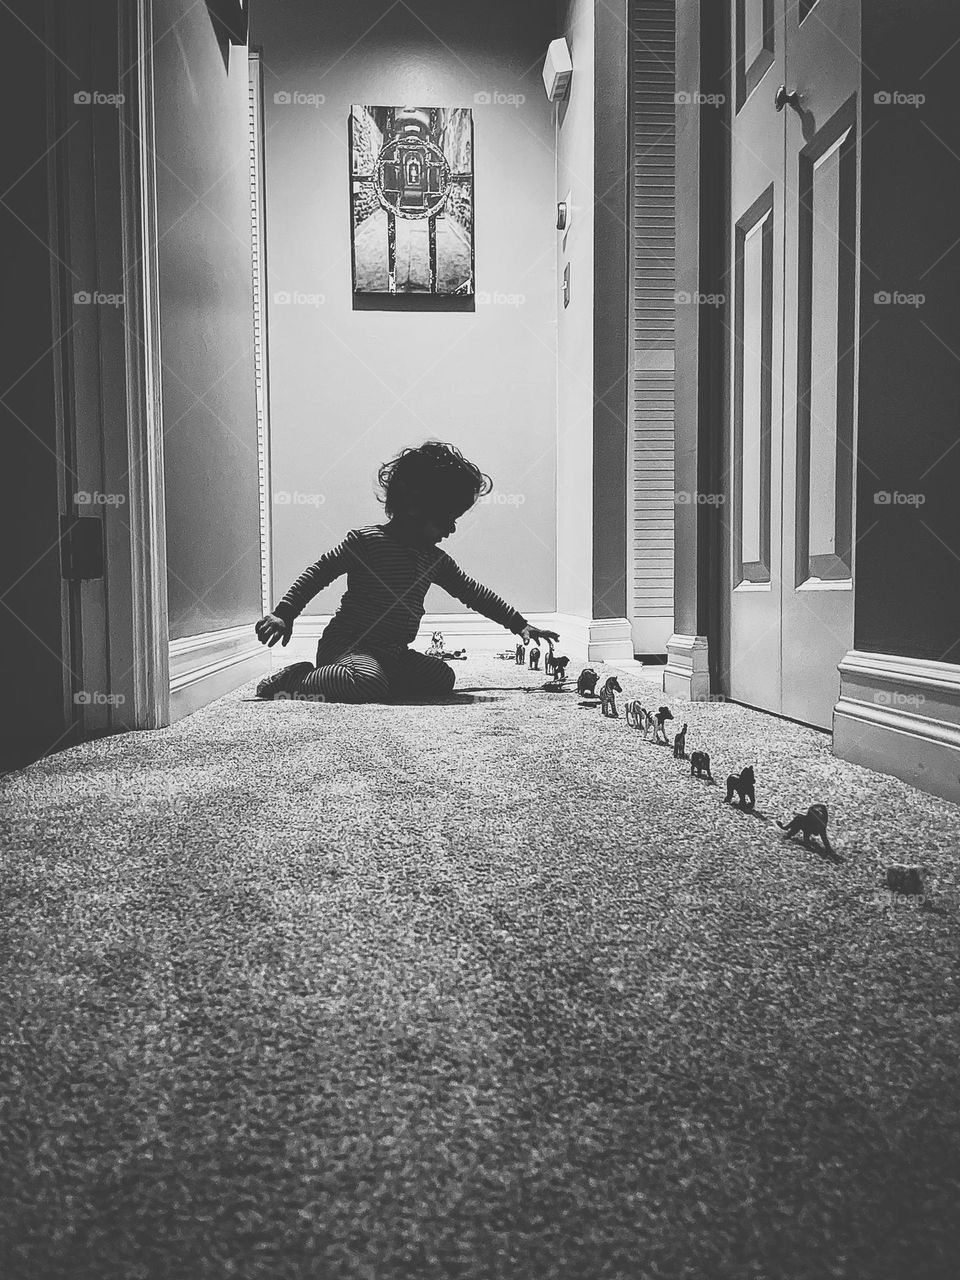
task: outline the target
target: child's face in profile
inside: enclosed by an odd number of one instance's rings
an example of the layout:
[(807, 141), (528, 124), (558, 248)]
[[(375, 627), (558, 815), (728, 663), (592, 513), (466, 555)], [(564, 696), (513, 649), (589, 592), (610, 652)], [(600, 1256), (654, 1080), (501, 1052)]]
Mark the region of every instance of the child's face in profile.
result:
[(455, 510), (448, 513), (429, 512), (413, 507), (405, 515), (404, 523), (417, 540), (429, 545), (435, 545), (456, 531), (456, 521), (468, 508)]

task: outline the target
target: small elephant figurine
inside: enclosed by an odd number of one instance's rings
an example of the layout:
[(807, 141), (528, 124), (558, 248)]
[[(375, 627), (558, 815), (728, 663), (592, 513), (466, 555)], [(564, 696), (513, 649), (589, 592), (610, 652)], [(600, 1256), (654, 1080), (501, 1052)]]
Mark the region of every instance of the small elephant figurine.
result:
[(531, 648), (529, 655), (529, 670), (539, 670), (539, 666), (541, 654), (540, 648), (535, 643)]
[(688, 728), (688, 724), (684, 723), (683, 728), (674, 736), (673, 751), (674, 759), (686, 759), (685, 742)]
[(515, 648), (515, 660), (517, 665), (522, 665), (525, 663), (526, 655), (525, 645), (520, 641)]
[(665, 729), (665, 721), (674, 719), (672, 713), (666, 706), (661, 706), (658, 710), (655, 717), (656, 727), (653, 739), (653, 742), (657, 744), (668, 745)]
[(622, 688), (616, 676), (609, 676), (601, 689), (601, 710), (604, 717), (619, 718), (619, 713), (616, 705), (615, 692), (622, 692)]
[(746, 812), (751, 812), (755, 807), (755, 775), (752, 766), (746, 766), (739, 775), (728, 775), (725, 803), (730, 803), (735, 792), (738, 796), (737, 807)]
[(710, 758), (708, 753), (703, 751), (693, 751), (690, 757), (690, 770), (691, 776), (696, 776), (700, 778), (706, 777), (706, 780), (713, 781), (710, 769)]
[(596, 686), (599, 679), (599, 674), (593, 669), (588, 667), (582, 670), (577, 682), (577, 692), (579, 696), (593, 698), (598, 696), (596, 693)]

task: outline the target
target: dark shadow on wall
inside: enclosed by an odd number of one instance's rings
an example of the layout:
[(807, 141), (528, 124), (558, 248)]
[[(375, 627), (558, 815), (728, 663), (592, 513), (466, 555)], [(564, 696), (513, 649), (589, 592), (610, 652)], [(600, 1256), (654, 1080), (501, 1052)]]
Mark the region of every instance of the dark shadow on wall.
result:
[(218, 45), (225, 70), (229, 70), (230, 50), (231, 45), (246, 45), (248, 33), (248, 12), (249, 0), (205, 0)]

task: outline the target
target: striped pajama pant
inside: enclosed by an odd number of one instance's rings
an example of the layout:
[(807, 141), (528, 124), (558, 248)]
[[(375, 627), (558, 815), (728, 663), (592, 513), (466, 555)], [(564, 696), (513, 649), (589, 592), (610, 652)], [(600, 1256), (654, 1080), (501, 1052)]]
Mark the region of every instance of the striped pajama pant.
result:
[(375, 703), (412, 698), (441, 698), (452, 692), (455, 682), (455, 673), (444, 661), (407, 648), (390, 653), (371, 653), (359, 651), (340, 652), (336, 647), (324, 646), (322, 641), (318, 646), (316, 667), (306, 663), (295, 664), (278, 673), (273, 679), (277, 691), (274, 696), (322, 700), (341, 703)]

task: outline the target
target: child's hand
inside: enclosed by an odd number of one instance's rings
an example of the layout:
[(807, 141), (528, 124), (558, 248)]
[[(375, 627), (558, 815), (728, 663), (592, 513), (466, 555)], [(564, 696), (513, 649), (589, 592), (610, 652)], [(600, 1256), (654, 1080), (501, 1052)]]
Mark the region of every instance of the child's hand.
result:
[(522, 634), (525, 644), (532, 640), (538, 641), (545, 640), (552, 647), (553, 642), (559, 642), (560, 637), (558, 633), (547, 630), (542, 630), (532, 627), (526, 627)]
[(271, 647), (279, 640), (286, 646), (292, 633), (292, 625), (285, 622), (275, 614), (268, 614), (257, 623), (255, 629), (257, 636), (262, 643)]

